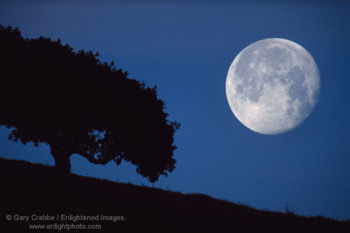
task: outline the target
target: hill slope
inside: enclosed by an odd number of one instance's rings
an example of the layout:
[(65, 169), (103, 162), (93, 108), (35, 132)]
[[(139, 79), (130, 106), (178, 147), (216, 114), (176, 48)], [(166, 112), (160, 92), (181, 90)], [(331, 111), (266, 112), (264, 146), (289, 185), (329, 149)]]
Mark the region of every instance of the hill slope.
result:
[(258, 210), (215, 199), (208, 196), (197, 194), (184, 194), (166, 191), (158, 189), (108, 181), (94, 178), (88, 178), (70, 174), (63, 174), (48, 166), (31, 164), (26, 162), (0, 159), (0, 206), (0, 232), (37, 232), (29, 228), (50, 228), (55, 230), (37, 230), (41, 232), (55, 232), (59, 230), (92, 228), (96, 230), (79, 230), (79, 232), (184, 232), (238, 232), (263, 232), (274, 233), (327, 232), (331, 233), (344, 232), (350, 232), (350, 222), (346, 221), (341, 222), (321, 217), (314, 217), (310, 218), (293, 215)]

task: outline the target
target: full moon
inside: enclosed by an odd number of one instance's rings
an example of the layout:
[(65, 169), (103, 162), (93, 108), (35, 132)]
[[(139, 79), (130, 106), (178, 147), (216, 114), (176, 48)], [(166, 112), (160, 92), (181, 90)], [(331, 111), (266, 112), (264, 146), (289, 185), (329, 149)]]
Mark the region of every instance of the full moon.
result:
[(320, 90), (320, 78), (317, 66), (313, 58), (308, 51), (296, 43), (285, 39), (274, 38), (272, 39), (266, 39), (255, 42), (244, 49), (236, 56), (229, 69), (226, 81), (226, 95), (231, 109), (238, 120), (248, 128), (258, 133), (270, 135), (279, 134), (283, 133), (295, 128), (303, 122), (310, 114), (317, 103)]

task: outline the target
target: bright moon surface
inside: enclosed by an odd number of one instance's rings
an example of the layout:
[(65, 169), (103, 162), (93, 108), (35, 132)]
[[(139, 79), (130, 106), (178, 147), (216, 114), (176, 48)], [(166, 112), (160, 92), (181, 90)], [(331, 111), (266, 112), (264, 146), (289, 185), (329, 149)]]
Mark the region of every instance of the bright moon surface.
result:
[(320, 90), (320, 78), (317, 66), (313, 58), (308, 51), (298, 44), (288, 40), (275, 38), (260, 40), (250, 45), (241, 51), (234, 60), (229, 69), (226, 82), (226, 94), (230, 107), (234, 114), (240, 122), (250, 129), (258, 133), (271, 135), (283, 133), (295, 128), (299, 125), (309, 116), (317, 102)]

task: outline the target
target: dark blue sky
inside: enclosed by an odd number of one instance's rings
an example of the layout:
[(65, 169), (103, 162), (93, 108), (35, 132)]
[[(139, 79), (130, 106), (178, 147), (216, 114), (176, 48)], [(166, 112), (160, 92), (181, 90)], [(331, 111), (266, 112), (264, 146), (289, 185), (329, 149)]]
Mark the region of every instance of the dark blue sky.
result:
[[(170, 1), (166, 3), (155, 1), (150, 3), (115, 1), (75, 1), (0, 1), (0, 25), (19, 27), (24, 37), (35, 38), (42, 36), (60, 39), (77, 50), (82, 49), (99, 52), (101, 61), (115, 61), (116, 66), (129, 72), (131, 77), (144, 82), (149, 86), (157, 85), (159, 97), (165, 101), (170, 120), (181, 122), (183, 127), (175, 134), (177, 169), (166, 178), (162, 177), (154, 186), (174, 191), (203, 193), (221, 199), (243, 203), (249, 202), (252, 206), (263, 209), (283, 211), (286, 206), (293, 207), (296, 213), (308, 216), (321, 215), (338, 219), (350, 219), (350, 122), (350, 65), (350, 4), (325, 2), (316, 4), (288, 3), (244, 1), (234, 4), (227, 1), (183, 2)], [(255, 133), (246, 128), (235, 118), (228, 105), (225, 93), (225, 84), (227, 72), (232, 61), (239, 52), (251, 43), (266, 38), (285, 38), (300, 44), (312, 54), (319, 68), (321, 77), (321, 92), (319, 102), (310, 117), (296, 129), (281, 135), (268, 136)], [(125, 163), (120, 166), (109, 164), (104, 167), (92, 164), (75, 154), (72, 158), (72, 171), (78, 174), (153, 186), (146, 179), (136, 174), (135, 167)], [(24, 146), (7, 140), (8, 129), (0, 126), (0, 156), (54, 165), (48, 146), (42, 145), (38, 148), (28, 145)]]

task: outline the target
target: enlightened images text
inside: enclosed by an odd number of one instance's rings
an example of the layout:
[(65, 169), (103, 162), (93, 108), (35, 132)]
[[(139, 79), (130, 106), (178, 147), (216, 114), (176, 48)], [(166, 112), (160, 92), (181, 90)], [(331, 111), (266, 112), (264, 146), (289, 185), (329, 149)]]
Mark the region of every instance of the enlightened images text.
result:
[(13, 215), (13, 220), (16, 221), (26, 221), (24, 222), (33, 221), (70, 221), (74, 222), (81, 221), (111, 221), (115, 222), (120, 221), (124, 221), (126, 217), (122, 216), (113, 216), (100, 214), (92, 216), (82, 215), (77, 214), (77, 215), (70, 214), (68, 215), (64, 214), (60, 214), (56, 216), (50, 215), (44, 214), (46, 215), (38, 215), (34, 214), (30, 215), (20, 215), (17, 214)]

